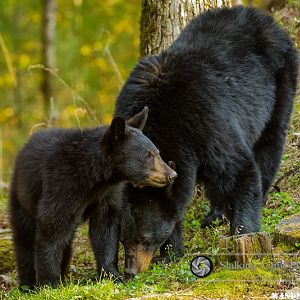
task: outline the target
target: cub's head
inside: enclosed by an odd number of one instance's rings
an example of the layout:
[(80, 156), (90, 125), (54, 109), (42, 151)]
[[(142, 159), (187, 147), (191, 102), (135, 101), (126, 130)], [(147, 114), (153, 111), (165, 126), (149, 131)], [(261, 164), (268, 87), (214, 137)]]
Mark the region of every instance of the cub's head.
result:
[(142, 111), (126, 121), (120, 117), (115, 117), (112, 121), (110, 127), (108, 128), (102, 141), (102, 145), (110, 159), (115, 175), (122, 179), (132, 182), (137, 187), (149, 186), (156, 187), (163, 187), (174, 181), (178, 174), (172, 169), (162, 160), (156, 147), (142, 132), (148, 116), (149, 107), (145, 107)]

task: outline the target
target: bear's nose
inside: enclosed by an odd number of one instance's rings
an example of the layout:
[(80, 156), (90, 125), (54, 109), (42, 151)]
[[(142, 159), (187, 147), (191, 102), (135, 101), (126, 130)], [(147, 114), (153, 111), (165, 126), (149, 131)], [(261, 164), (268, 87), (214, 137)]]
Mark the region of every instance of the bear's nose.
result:
[(131, 268), (125, 268), (125, 271), (124, 269), (126, 279), (131, 280), (129, 279), (133, 279), (134, 276), (138, 274), (138, 271)]
[(174, 183), (172, 182), (176, 179), (174, 178), (177, 178), (178, 175), (177, 174), (174, 170), (168, 177), (169, 182), (172, 183)]

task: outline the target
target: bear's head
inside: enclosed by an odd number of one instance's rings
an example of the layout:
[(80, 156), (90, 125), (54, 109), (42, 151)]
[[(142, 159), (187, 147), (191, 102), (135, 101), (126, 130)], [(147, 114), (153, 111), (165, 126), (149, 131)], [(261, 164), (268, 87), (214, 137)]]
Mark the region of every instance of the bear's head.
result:
[[(178, 213), (178, 208), (172, 196), (175, 191), (174, 188), (173, 182), (162, 189), (147, 187), (141, 189), (137, 189), (128, 185), (125, 195), (126, 199), (122, 212), (120, 239), (124, 247), (125, 257), (125, 274), (128, 276), (136, 275), (147, 270), (155, 252), (168, 240), (177, 223), (181, 217)], [(175, 169), (175, 165), (169, 161), (170, 166)]]
[(159, 154), (159, 151), (149, 138), (148, 138), (141, 132), (147, 120), (149, 108), (145, 107), (142, 111), (126, 121), (120, 117), (115, 117), (112, 121), (110, 126), (107, 130), (102, 141), (102, 146), (110, 163), (114, 174), (114, 178), (131, 182), (134, 186), (139, 187), (149, 186), (156, 187), (163, 187), (173, 182), (177, 175), (177, 173), (168, 166), (162, 159)]

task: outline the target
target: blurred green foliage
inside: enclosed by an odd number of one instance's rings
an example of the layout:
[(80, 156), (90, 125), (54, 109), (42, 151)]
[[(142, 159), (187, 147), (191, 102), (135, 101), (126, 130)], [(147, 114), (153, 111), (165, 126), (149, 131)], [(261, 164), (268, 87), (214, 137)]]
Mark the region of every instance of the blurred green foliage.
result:
[[(94, 118), (80, 97), (84, 98), (96, 115), (100, 123), (109, 123), (113, 112), (115, 100), (121, 85), (120, 76), (125, 80), (138, 58), (138, 50), (139, 36), (138, 25), (140, 9), (140, 4), (138, 0), (125, 1), (121, 0), (110, 0), (92, 1), (77, 0), (67, 1), (57, 0), (57, 25), (56, 34), (57, 68), (56, 72), (70, 87), (64, 85), (53, 75), (54, 96), (53, 100), (55, 107), (53, 112), (57, 120), (55, 125), (67, 127), (74, 126), (95, 126)], [(3, 180), (8, 181), (16, 153), (32, 131), (46, 125), (49, 114), (44, 111), (44, 103), (40, 89), (42, 69), (29, 67), (41, 63), (41, 51), (42, 1), (29, 0), (25, 1), (15, 0), (8, 0), (1, 4), (0, 15), (0, 33), (8, 52), (7, 56), (0, 47), (0, 141), (2, 141), (3, 172)], [(13, 71), (8, 69), (8, 62), (12, 65)], [(116, 64), (117, 68), (112, 63)]]

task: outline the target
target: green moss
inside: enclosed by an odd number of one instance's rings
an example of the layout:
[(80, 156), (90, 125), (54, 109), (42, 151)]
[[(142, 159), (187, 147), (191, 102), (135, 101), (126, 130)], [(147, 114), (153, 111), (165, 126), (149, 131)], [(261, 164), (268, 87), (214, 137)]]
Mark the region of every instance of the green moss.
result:
[(4, 236), (0, 234), (0, 274), (3, 274), (12, 271), (14, 268), (14, 256), (12, 242), (11, 240), (3, 237)]
[[(197, 286), (194, 290), (195, 295), (212, 298), (218, 297), (219, 298), (239, 299), (243, 298), (243, 295), (252, 296), (262, 295), (265, 293), (269, 293), (271, 288), (276, 282), (279, 278), (281, 277), (271, 272), (258, 268), (254, 270), (253, 269), (233, 270), (223, 270), (217, 273), (210, 276), (206, 279), (197, 281)], [(251, 286), (251, 289), (248, 288)]]
[(300, 217), (299, 213), (282, 219), (276, 228), (276, 230), (274, 233), (274, 243), (276, 244), (280, 243), (284, 243), (293, 247), (299, 243), (300, 241), (300, 225), (299, 221)]

